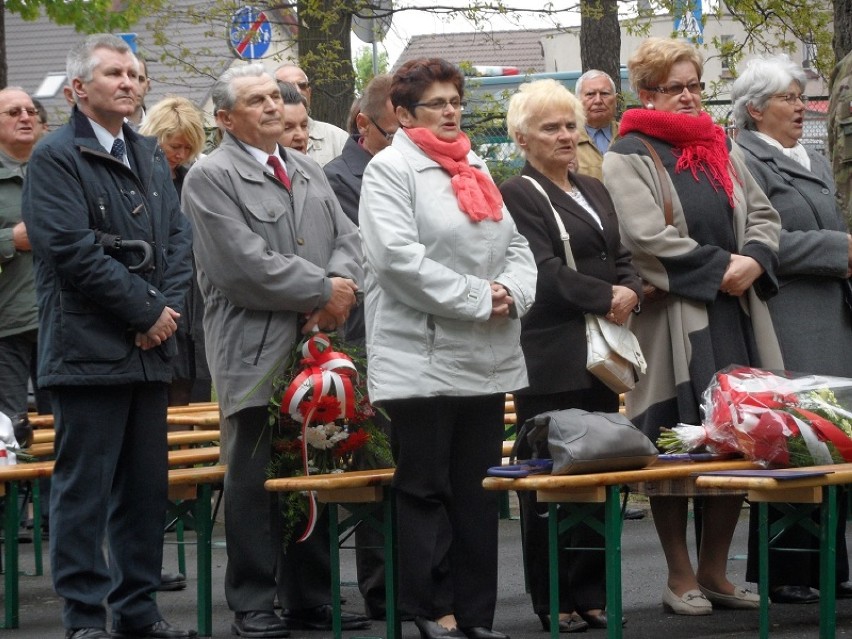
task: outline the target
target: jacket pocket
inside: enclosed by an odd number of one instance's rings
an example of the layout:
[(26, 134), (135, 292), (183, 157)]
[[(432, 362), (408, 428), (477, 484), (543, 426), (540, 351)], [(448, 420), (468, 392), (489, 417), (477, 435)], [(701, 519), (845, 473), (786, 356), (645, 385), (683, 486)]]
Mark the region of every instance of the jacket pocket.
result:
[(245, 208), (252, 217), (259, 222), (265, 224), (274, 224), (286, 211), (286, 207), (282, 204), (281, 199), (269, 198), (267, 199), (245, 202)]
[(61, 313), (61, 328), (63, 351), (63, 359), (68, 362), (112, 362), (124, 359), (133, 347), (133, 335), (126, 324), (78, 293), (70, 291), (62, 291), (60, 295)]

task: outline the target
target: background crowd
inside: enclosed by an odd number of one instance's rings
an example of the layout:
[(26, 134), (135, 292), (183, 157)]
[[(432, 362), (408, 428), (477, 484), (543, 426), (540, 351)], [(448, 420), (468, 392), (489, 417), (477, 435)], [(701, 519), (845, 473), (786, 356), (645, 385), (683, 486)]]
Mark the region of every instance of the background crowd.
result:
[[(505, 393), (513, 393), (519, 422), (564, 407), (615, 413), (620, 398), (586, 369), (585, 314), (630, 327), (643, 347), (649, 370), (626, 397), (626, 415), (652, 439), (676, 423), (700, 423), (701, 396), (716, 371), (732, 364), (852, 377), (852, 241), (828, 160), (801, 145), (806, 78), (785, 55), (753, 59), (732, 87), (737, 134), (732, 140), (702, 108), (702, 56), (684, 41), (650, 38), (632, 55), (627, 68), (640, 105), (617, 118), (613, 79), (594, 69), (579, 78), (574, 95), (552, 79), (523, 84), (508, 106), (508, 131), (526, 160), (519, 174), (497, 187), (463, 131), (464, 75), (440, 58), (408, 61), (391, 76), (374, 77), (354, 105), (347, 130), (310, 118), (311, 82), (298, 64), (284, 64), (271, 74), (258, 64), (236, 65), (216, 80), (212, 93), (219, 144), (207, 149), (202, 116), (191, 102), (175, 95), (148, 107), (146, 66), (119, 37), (95, 34), (68, 55), (70, 121), (47, 136), (46, 119), (25, 91), (8, 87), (0, 93), (0, 410), (10, 416), (27, 413), (27, 382), (50, 393), (40, 407), (55, 417), (56, 459), (50, 498), (51, 569), (69, 639), (196, 636), (163, 620), (152, 594), (174, 580), (160, 572), (166, 500), (166, 407), (210, 399), (213, 387), (222, 413), (228, 563), (224, 588), (237, 637), (276, 637), (332, 626), (327, 528), (320, 522), (308, 542), (282, 545), (282, 515), (276, 497), (263, 489), (275, 434), (266, 410), (276, 361), (313, 330), (335, 331), (369, 358), (369, 398), (384, 410), (394, 456), (401, 609), (425, 638), (506, 639), (493, 625), (497, 596), (497, 495), (481, 489), (487, 468), (501, 463)], [(758, 595), (727, 579), (727, 556), (743, 499), (666, 484), (648, 492), (668, 571), (661, 604), (675, 615), (707, 615), (717, 608), (758, 608)], [(525, 566), (533, 608), (543, 628), (569, 633), (628, 622), (606, 617), (604, 559), (602, 534), (576, 526), (560, 559), (560, 619), (549, 619), (547, 510), (525, 493), (520, 496)], [(770, 596), (776, 604), (818, 601), (819, 565), (806, 552), (813, 539), (792, 533), (770, 557)], [(385, 615), (383, 558), (366, 530), (357, 537), (359, 584), (367, 613), (343, 612), (343, 629), (361, 629)], [(837, 597), (852, 596), (843, 521), (837, 529)], [(688, 498), (694, 498), (699, 542), (695, 567), (687, 547)], [(747, 580), (757, 580), (756, 545), (751, 545)]]

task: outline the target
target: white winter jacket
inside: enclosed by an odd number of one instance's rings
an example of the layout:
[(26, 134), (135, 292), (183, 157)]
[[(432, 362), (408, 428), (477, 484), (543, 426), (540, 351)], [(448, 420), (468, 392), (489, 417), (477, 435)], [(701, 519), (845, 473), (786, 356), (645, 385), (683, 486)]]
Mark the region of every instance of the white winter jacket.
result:
[[(391, 145), (371, 160), (365, 172), (361, 192), (359, 219), (365, 258), (365, 303), (370, 396), (372, 401), (445, 395), (473, 396), (517, 390), (527, 385), (527, 374), (519, 342), (520, 320), (534, 302), (537, 269), (526, 239), (520, 234), (505, 206), (502, 221), (473, 222), (458, 206), (448, 173), (419, 149), (400, 128)], [(494, 280), (509, 290), (515, 302), (513, 318), (491, 318), (490, 284)], [(467, 157), (472, 166), (487, 172), (484, 162), (472, 152)]]

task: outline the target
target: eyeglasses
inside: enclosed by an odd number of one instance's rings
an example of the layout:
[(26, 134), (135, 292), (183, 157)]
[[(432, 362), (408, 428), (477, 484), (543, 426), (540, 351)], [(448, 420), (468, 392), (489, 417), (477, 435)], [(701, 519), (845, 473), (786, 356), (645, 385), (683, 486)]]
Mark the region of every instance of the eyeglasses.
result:
[(418, 107), (423, 107), (431, 111), (442, 112), (449, 106), (453, 108), (456, 111), (464, 111), (466, 103), (461, 101), (459, 98), (453, 98), (452, 100), (436, 99), (426, 102), (420, 102), (412, 104), (412, 111)]
[(370, 116), (368, 116), (369, 120), (375, 127), (380, 134), (384, 136), (384, 137), (388, 142), (392, 142), (396, 132), (390, 133), (386, 131)]
[(802, 105), (807, 105), (809, 101), (809, 96), (802, 94), (797, 94), (790, 93), (786, 94), (775, 94), (770, 97), (775, 98), (781, 99), (791, 105), (795, 105), (797, 101), (801, 101)]
[(0, 115), (1, 114), (7, 115), (12, 118), (19, 118), (24, 111), (31, 117), (37, 117), (38, 111), (34, 108), (28, 108), (14, 107), (4, 111), (0, 111)]
[(668, 95), (679, 96), (686, 90), (695, 95), (699, 95), (705, 88), (705, 82), (692, 82), (685, 85), (681, 83), (676, 83), (666, 86), (659, 86), (653, 89), (654, 91)]

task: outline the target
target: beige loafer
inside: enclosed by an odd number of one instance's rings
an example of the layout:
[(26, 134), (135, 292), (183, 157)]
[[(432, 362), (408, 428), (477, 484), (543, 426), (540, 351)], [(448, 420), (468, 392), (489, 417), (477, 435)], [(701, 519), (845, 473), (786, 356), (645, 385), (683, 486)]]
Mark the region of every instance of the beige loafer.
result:
[(740, 586), (735, 586), (733, 595), (724, 594), (715, 592), (704, 587), (699, 584), (699, 588), (701, 592), (713, 605), (730, 609), (755, 609), (759, 608), (760, 600), (759, 595), (754, 593), (747, 589)]
[(713, 609), (711, 603), (700, 590), (690, 590), (686, 592), (680, 597), (676, 595), (666, 586), (663, 593), (663, 605), (664, 609), (675, 614), (695, 616), (706, 615), (712, 614)]

